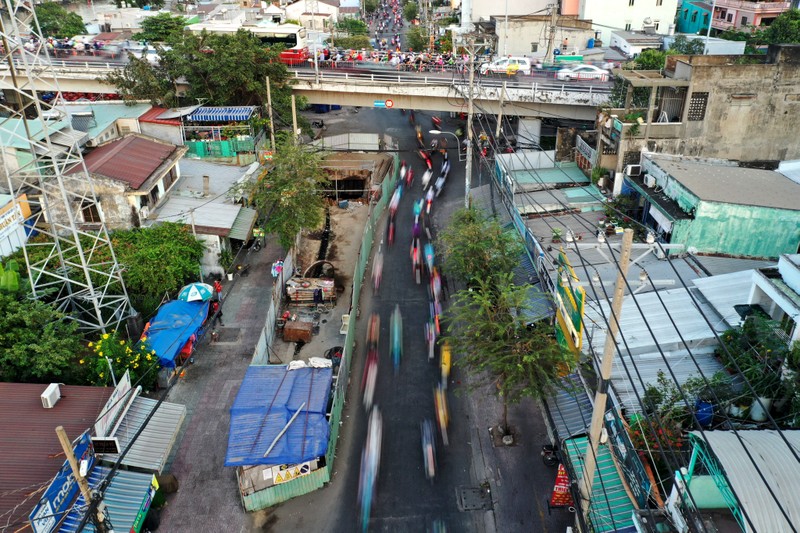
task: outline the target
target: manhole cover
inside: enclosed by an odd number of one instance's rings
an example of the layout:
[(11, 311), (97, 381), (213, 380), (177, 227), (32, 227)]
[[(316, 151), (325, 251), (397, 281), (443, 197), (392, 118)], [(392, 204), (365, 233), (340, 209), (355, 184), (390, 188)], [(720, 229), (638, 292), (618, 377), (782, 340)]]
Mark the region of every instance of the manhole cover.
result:
[(461, 487), (457, 489), (458, 505), (459, 510), (464, 511), (489, 510), (493, 508), (492, 503), (491, 492), (489, 488), (475, 487)]

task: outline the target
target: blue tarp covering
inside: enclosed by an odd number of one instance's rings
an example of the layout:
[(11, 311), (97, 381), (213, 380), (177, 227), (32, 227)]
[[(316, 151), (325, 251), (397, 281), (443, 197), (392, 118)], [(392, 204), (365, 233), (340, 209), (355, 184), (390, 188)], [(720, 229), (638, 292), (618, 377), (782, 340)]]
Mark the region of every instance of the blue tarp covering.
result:
[(209, 302), (196, 301), (192, 302), (174, 300), (168, 302), (160, 307), (156, 315), (151, 321), (146, 334), (149, 347), (156, 352), (161, 367), (175, 367), (175, 359), (190, 337), (198, 332), (207, 317)]
[(187, 119), (192, 122), (222, 122), (245, 121), (249, 120), (251, 116), (257, 108), (256, 106), (242, 106), (220, 107), (204, 106), (195, 110)]
[[(289, 371), (284, 365), (249, 366), (231, 410), (229, 438), (225, 466), (234, 466), (298, 464), (324, 455), (328, 449), (329, 425), (325, 415), (332, 384), (332, 368), (303, 368)], [(306, 404), (266, 458), (264, 455), (274, 440), (304, 402)]]

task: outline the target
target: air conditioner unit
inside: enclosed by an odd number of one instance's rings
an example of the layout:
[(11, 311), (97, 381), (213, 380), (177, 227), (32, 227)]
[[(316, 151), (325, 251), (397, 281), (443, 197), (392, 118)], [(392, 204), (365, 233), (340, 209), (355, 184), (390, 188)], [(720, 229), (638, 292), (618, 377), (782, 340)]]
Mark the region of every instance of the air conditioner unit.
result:
[(59, 383), (51, 383), (45, 390), (41, 395), (41, 399), (43, 407), (48, 409), (53, 408), (61, 397)]
[(149, 208), (148, 206), (144, 206), (140, 208), (140, 218), (142, 219), (146, 219), (148, 218), (150, 214)]
[(627, 165), (625, 168), (625, 175), (633, 177), (637, 177), (641, 175), (642, 173), (642, 169), (641, 165)]
[(650, 175), (645, 175), (644, 180), (645, 185), (649, 188), (654, 188), (656, 185), (656, 178)]

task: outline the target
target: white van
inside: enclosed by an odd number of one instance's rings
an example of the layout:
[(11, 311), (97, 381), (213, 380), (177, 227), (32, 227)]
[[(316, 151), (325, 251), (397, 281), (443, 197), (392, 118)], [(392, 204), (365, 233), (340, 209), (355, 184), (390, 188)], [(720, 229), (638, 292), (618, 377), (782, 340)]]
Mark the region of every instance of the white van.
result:
[(531, 75), (531, 63), (530, 58), (514, 56), (509, 56), (507, 57), (498, 58), (491, 62), (481, 64), (479, 74), (486, 75), (487, 73), (504, 74), (509, 73), (509, 70), (514, 71), (514, 70), (525, 75)]

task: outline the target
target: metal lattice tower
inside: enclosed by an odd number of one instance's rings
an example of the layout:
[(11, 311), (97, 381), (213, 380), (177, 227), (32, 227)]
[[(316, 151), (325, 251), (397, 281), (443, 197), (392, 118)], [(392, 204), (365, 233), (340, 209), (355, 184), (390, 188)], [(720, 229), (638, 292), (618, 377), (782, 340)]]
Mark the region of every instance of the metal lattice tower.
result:
[[(56, 78), (35, 13), (32, 1), (2, 0), (10, 20), (0, 19), (1, 70), (0, 82), (5, 90), (5, 98), (0, 98), (0, 125), (10, 146), (1, 146), (0, 157), (8, 177), (9, 192), (14, 198), (14, 207), (21, 220), (23, 205), (27, 203), (33, 215), (33, 226), (41, 235), (31, 239), (23, 246), (33, 297), (46, 299), (74, 318), (84, 330), (113, 330), (131, 314), (130, 302), (102, 216), (102, 212), (78, 144), (84, 133), (72, 131), (68, 114), (40, 100), (37, 94), (47, 92), (60, 96)], [(84, 212), (97, 213), (100, 221), (85, 221)], [(30, 161), (26, 163), (16, 154), (29, 149)]]

